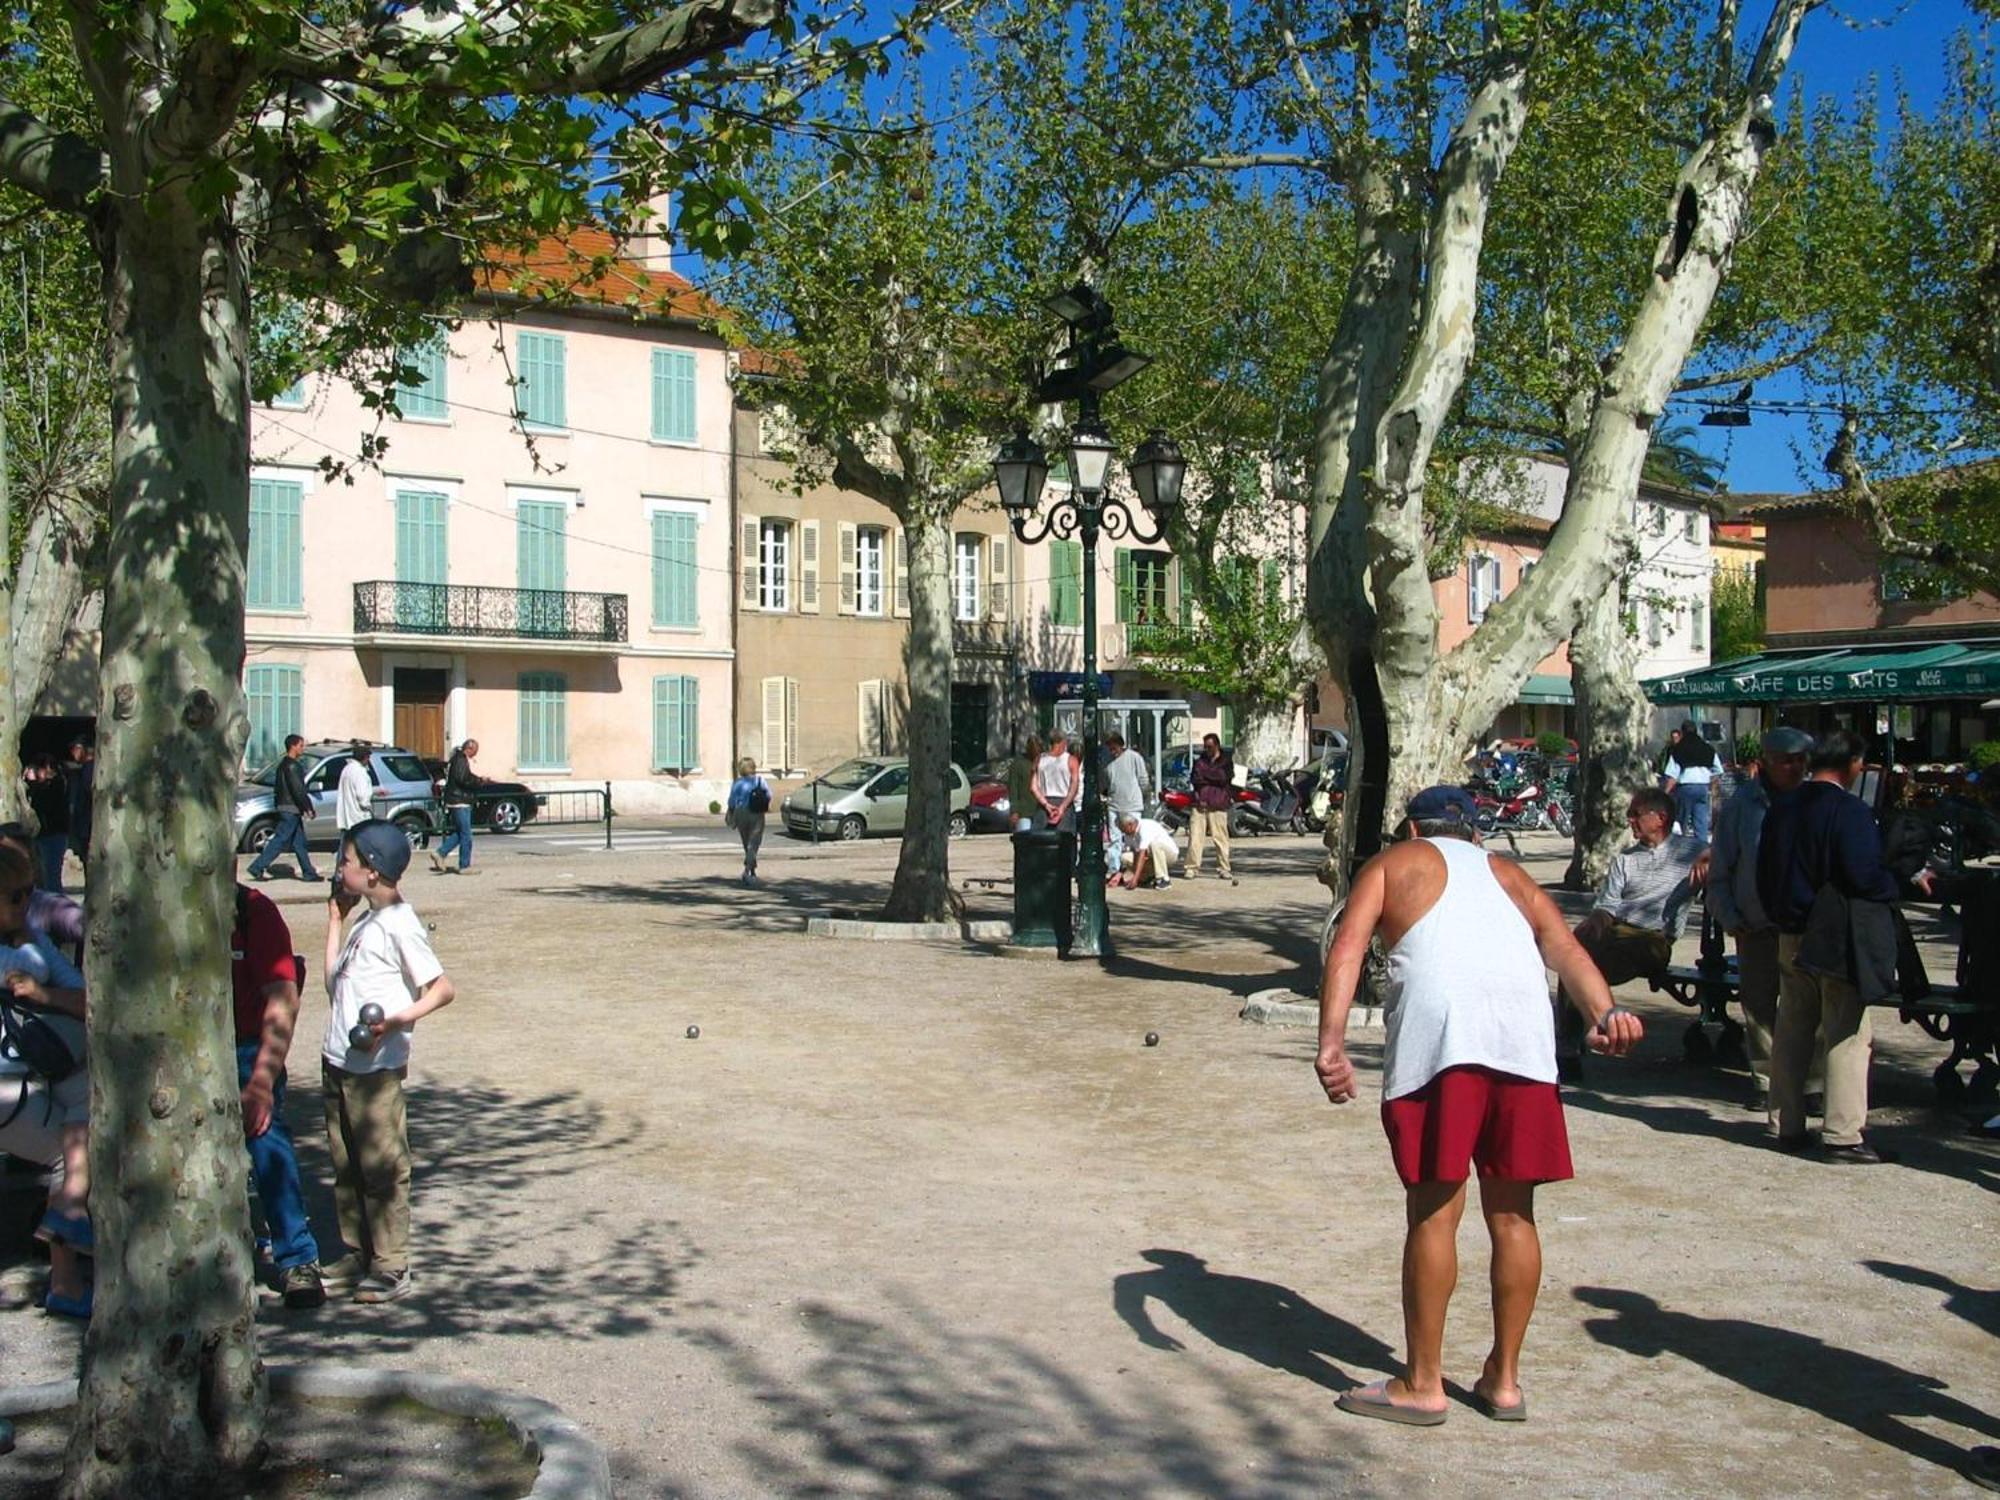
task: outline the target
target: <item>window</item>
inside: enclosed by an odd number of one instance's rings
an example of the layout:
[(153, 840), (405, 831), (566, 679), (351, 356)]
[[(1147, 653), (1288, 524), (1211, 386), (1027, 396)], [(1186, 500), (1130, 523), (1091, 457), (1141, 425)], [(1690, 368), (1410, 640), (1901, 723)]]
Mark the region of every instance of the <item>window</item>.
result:
[(757, 604), (760, 609), (783, 612), (789, 608), (790, 528), (785, 521), (765, 520), (759, 525), (757, 567)]
[(286, 409), (304, 409), (308, 404), (306, 377), (300, 376), (280, 391), (274, 394), (268, 404), (273, 408)]
[(302, 668), (290, 665), (254, 665), (247, 668), (244, 680), (250, 731), (245, 753), (245, 764), (259, 768), (269, 765), (282, 753), (285, 736), (298, 732), (302, 716)]
[(699, 769), (698, 731), (699, 692), (697, 679), (691, 676), (662, 676), (653, 678), (653, 762), (655, 771), (670, 771), (685, 775)]
[(399, 383), (396, 398), (398, 408), (405, 420), (441, 422), (449, 419), (445, 335), (441, 331), (425, 343), (398, 351), (398, 365), (415, 371), (414, 382)]
[(517, 500), (517, 587), (522, 591), (517, 600), (517, 625), (522, 635), (559, 635), (565, 630), (563, 591), (566, 587), (566, 531), (567, 507), (562, 501)]
[(1468, 622), (1479, 623), (1501, 596), (1501, 571), (1498, 559), (1484, 553), (1475, 553), (1468, 558), (1467, 569)]
[(1667, 515), (1666, 506), (1655, 501), (1648, 506), (1648, 525), (1651, 532), (1656, 535), (1664, 535), (1667, 528)]
[(1663, 611), (1657, 603), (1647, 602), (1641, 606), (1646, 645), (1650, 648), (1658, 648), (1662, 645), (1664, 634)]
[(1114, 578), (1116, 586), (1116, 619), (1124, 624), (1163, 624), (1168, 622), (1168, 588), (1172, 558), (1165, 552), (1141, 552), (1120, 548), (1114, 555)]
[(557, 431), (566, 429), (566, 345), (563, 335), (522, 331), (517, 334), (515, 372), (515, 407), (523, 426), (532, 430)]
[(652, 559), (653, 623), (656, 627), (689, 628), (698, 625), (697, 600), (698, 568), (696, 558), (697, 515), (690, 511), (662, 509), (653, 512), (651, 541)]
[(1533, 559), (1521, 561), (1518, 577), (1518, 583), (1525, 583), (1537, 564), (1537, 560)]
[(884, 579), (886, 556), (886, 530), (878, 527), (861, 527), (856, 534), (855, 578), (856, 582), (856, 610), (860, 615), (880, 617), (884, 612)]
[(980, 586), (982, 538), (976, 535), (958, 535), (954, 539), (952, 586), (953, 618), (964, 623), (980, 619)]
[(414, 586), (395, 590), (395, 614), (399, 627), (421, 630), (442, 630), (446, 623), (445, 598), (441, 586), (448, 582), (448, 502), (445, 494), (432, 491), (398, 488), (396, 492), (395, 581)]
[(651, 437), (658, 442), (690, 444), (696, 442), (695, 359), (693, 352), (655, 348), (652, 354), (651, 417)]
[(246, 607), (250, 609), (302, 611), (302, 505), (304, 486), (300, 481), (255, 479), (251, 480), (246, 592)]
[(1686, 541), (1698, 545), (1703, 541), (1704, 519), (1699, 511), (1689, 511), (1683, 519), (1683, 536)]
[(1052, 541), (1049, 545), (1051, 600), (1051, 618), (1054, 625), (1072, 627), (1081, 626), (1082, 564), (1082, 546), (1080, 542)]
[(568, 771), (566, 729), (566, 678), (564, 674), (551, 672), (521, 673), (518, 679), (518, 731), (517, 768), (526, 771)]
[(1690, 647), (1698, 652), (1708, 650), (1707, 635), (1707, 607), (1704, 603), (1696, 602), (1691, 607), (1691, 619), (1690, 624), (1691, 636)]

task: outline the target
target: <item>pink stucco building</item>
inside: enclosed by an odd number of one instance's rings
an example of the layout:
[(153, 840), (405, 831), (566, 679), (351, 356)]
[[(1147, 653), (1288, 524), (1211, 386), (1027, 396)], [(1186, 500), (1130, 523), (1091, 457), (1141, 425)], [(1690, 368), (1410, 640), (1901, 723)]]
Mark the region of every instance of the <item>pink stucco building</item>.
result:
[[(613, 781), (616, 804), (628, 811), (704, 811), (729, 778), (732, 692), (731, 404), (725, 348), (701, 327), (699, 300), (683, 279), (624, 258), (601, 231), (579, 231), (491, 286), (427, 347), (403, 353), (422, 378), (403, 393), (381, 464), (325, 478), (325, 461), (350, 462), (377, 421), (344, 381), (312, 376), (254, 414), (245, 684), (251, 713), (251, 762), (272, 753), (286, 732), (395, 742), (424, 754), (476, 737), (482, 772), (542, 786)], [(562, 281), (570, 300), (558, 309), (523, 297), (539, 278)], [(577, 282), (576, 257), (607, 257), (608, 269)]]

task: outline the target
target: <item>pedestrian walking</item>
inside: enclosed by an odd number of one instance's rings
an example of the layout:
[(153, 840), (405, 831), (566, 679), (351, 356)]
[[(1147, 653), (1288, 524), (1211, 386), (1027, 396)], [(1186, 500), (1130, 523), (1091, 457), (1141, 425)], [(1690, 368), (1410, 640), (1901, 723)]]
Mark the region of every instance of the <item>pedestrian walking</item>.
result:
[(70, 806), (66, 787), (53, 755), (43, 753), (32, 758), (24, 769), (27, 799), (37, 824), (35, 843), (40, 887), (58, 894), (64, 893), (64, 860), (68, 845)]
[(755, 760), (747, 756), (738, 761), (736, 778), (729, 789), (725, 818), (738, 834), (743, 848), (744, 862), (740, 881), (746, 888), (758, 884), (757, 869), (758, 852), (764, 835), (771, 794), (768, 785), (756, 774)]
[[(322, 1092), (339, 1222), (348, 1253), (321, 1270), (324, 1288), (368, 1304), (398, 1300), (414, 1289), (409, 1258), (411, 1160), (407, 1136), (404, 1088), (414, 1025), (455, 998), (455, 989), (431, 947), (421, 920), (398, 890), (412, 853), (408, 838), (389, 821), (367, 818), (343, 835), (335, 892), (328, 902), (325, 971), (330, 1004), (322, 1051)], [(342, 940), (343, 919), (358, 906), (366, 907)]]
[(1758, 850), (1770, 806), (1796, 792), (1806, 779), (1808, 757), (1814, 745), (1812, 736), (1796, 728), (1781, 726), (1763, 735), (1758, 769), (1744, 777), (1723, 807), (1716, 825), (1707, 899), (1713, 916), (1736, 944), (1746, 1047), (1757, 1109), (1768, 1109), (1770, 1058), (1779, 997), (1778, 933), (1757, 891)]
[(87, 738), (79, 736), (70, 743), (64, 772), (69, 805), (69, 843), (87, 874), (94, 807), (94, 748)]
[(1683, 725), (1664, 769), (1662, 788), (1675, 798), (1676, 819), (1683, 834), (1707, 842), (1710, 835), (1712, 807), (1712, 786), (1719, 764), (1715, 751), (1690, 720)]
[[(1863, 744), (1852, 732), (1836, 730), (1823, 737), (1809, 756), (1809, 779), (1794, 794), (1773, 804), (1765, 818), (1758, 849), (1758, 895), (1778, 934), (1779, 1002), (1770, 1063), (1769, 1122), (1779, 1148), (1796, 1153), (1811, 1145), (1803, 1102), (1816, 1044), (1825, 1046), (1825, 1109), (1819, 1143), (1824, 1161), (1868, 1166), (1888, 1159), (1865, 1140), (1872, 1031), (1867, 1006), (1896, 992), (1895, 903), (1902, 892), (1883, 860), (1880, 832), (1868, 807), (1850, 793), (1862, 767)], [(1930, 871), (1919, 870), (1911, 884), (1928, 894), (1932, 886)]]
[(283, 753), (275, 770), (273, 796), (278, 823), (246, 873), (251, 879), (262, 881), (269, 879), (269, 867), (278, 856), (288, 851), (295, 855), (298, 879), (315, 882), (321, 879), (312, 861), (304, 824), (314, 813), (314, 804), (306, 783), (301, 763), (305, 743), (302, 735), (294, 733), (286, 736)]
[(1496, 1421), (1524, 1421), (1529, 1413), (1519, 1377), (1519, 1356), (1541, 1277), (1541, 1250), (1534, 1217), (1534, 1188), (1573, 1176), (1556, 1074), (1545, 970), (1554, 969), (1590, 1027), (1592, 1049), (1621, 1055), (1642, 1039), (1639, 1019), (1613, 1002), (1608, 987), (1546, 893), (1517, 865), (1491, 857), (1480, 847), (1473, 799), (1462, 787), (1435, 786), (1417, 794), (1407, 806), (1407, 839), (1369, 860), (1356, 877), (1323, 974), (1316, 1072), (1330, 1101), (1340, 1105), (1358, 1097), (1357, 1077), (1343, 1045), (1346, 1020), (1376, 936), (1388, 954), (1382, 1117), (1394, 1164), (1405, 1190), (1407, 1229), (1402, 1259), (1406, 1373), (1343, 1394), (1336, 1404), (1351, 1413), (1414, 1426), (1440, 1425), (1448, 1414), (1441, 1355), (1446, 1314), (1457, 1276), (1456, 1236), (1474, 1166), (1492, 1249), (1493, 1343), (1470, 1395), (1476, 1410)]
[(479, 753), (479, 741), (469, 738), (454, 751), (448, 763), (442, 799), (444, 809), (452, 827), (438, 847), (428, 853), (433, 873), (449, 873), (442, 857), (456, 850), (458, 856), (457, 873), (473, 874), (473, 825), (477, 790), (492, 783), (474, 772), (470, 761)]
[(371, 747), (358, 743), (352, 746), (348, 763), (342, 769), (337, 786), (336, 825), (343, 836), (361, 823), (372, 818), (372, 799), (374, 780), (370, 765)]
[(1202, 753), (1193, 761), (1190, 774), (1194, 805), (1190, 812), (1190, 840), (1182, 872), (1185, 879), (1198, 876), (1207, 842), (1216, 843), (1218, 875), (1233, 882), (1228, 818), (1234, 782), (1233, 760), (1215, 733), (1204, 735)]

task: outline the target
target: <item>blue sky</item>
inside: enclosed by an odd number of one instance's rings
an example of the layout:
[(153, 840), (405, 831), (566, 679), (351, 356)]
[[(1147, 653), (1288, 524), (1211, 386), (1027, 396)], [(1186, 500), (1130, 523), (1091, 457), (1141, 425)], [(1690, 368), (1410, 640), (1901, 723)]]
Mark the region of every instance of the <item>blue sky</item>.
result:
[[(1830, 95), (1846, 101), (1874, 80), (1887, 98), (1900, 83), (1920, 110), (1928, 108), (1939, 96), (1945, 40), (1957, 31), (1983, 24), (1960, 0), (1839, 0), (1807, 17), (1793, 65), (1793, 81), (1813, 96)], [(1815, 458), (1825, 445), (1806, 417), (1758, 412), (1745, 429), (1698, 429), (1702, 447), (1726, 459), (1725, 481), (1732, 492), (1792, 491), (1826, 484), (1815, 462), (1802, 474), (1796, 448)], [(1756, 394), (1763, 399), (1798, 399), (1799, 383), (1782, 377), (1760, 383)]]

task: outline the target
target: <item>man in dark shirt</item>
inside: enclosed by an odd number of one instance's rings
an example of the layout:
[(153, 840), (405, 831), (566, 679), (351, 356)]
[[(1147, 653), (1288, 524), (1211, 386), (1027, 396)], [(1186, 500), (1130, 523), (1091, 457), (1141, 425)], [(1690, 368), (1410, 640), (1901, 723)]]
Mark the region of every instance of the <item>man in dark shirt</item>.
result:
[(1849, 900), (1895, 902), (1899, 896), (1898, 884), (1883, 863), (1880, 834), (1870, 810), (1849, 791), (1861, 771), (1863, 747), (1856, 735), (1838, 730), (1822, 738), (1810, 758), (1810, 779), (1791, 796), (1772, 802), (1758, 846), (1757, 891), (1778, 936), (1780, 995), (1770, 1063), (1769, 1119), (1781, 1150), (1801, 1150), (1808, 1142), (1803, 1092), (1817, 1041), (1825, 1044), (1825, 1112), (1820, 1145), (1827, 1161), (1873, 1165), (1885, 1159), (1864, 1140), (1871, 1037), (1867, 1008), (1851, 978), (1798, 968), (1796, 960), (1819, 891), (1828, 884)]
[(249, 877), (260, 881), (268, 879), (268, 867), (277, 856), (289, 850), (295, 853), (299, 878), (317, 883), (321, 879), (312, 863), (303, 821), (313, 815), (314, 807), (300, 763), (305, 743), (301, 735), (293, 734), (286, 737), (284, 754), (277, 766), (273, 790), (278, 822), (264, 847), (247, 871)]

